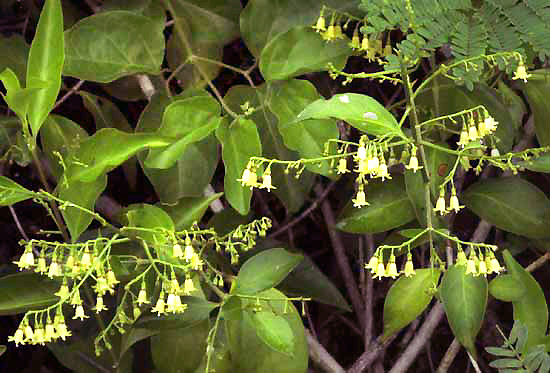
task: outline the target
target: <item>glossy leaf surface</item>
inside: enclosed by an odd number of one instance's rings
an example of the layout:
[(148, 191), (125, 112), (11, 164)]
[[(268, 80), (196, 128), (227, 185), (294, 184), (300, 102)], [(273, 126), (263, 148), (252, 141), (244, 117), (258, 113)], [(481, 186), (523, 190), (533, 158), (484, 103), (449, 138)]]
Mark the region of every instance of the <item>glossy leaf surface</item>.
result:
[(236, 285), (232, 290), (232, 294), (253, 295), (270, 288), (277, 286), (288, 274), (295, 267), (303, 260), (303, 255), (293, 254), (281, 248), (276, 248), (263, 251), (249, 259), (243, 264), (236, 279)]
[(0, 315), (9, 315), (21, 313), (31, 309), (39, 309), (48, 306), (57, 302), (59, 298), (53, 294), (59, 289), (60, 284), (56, 281), (50, 280), (41, 275), (30, 272), (23, 272), (5, 276), (0, 279)]

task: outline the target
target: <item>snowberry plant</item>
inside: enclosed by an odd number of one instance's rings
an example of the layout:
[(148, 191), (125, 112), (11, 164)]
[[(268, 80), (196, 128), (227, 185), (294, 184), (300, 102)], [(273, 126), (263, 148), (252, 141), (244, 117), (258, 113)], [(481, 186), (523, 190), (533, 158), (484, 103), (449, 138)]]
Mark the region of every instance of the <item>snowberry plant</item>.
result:
[[(5, 176), (0, 176), (0, 206), (9, 206), (19, 247), (0, 284), (0, 315), (20, 314), (8, 340), (8, 350), (23, 345), (46, 345), (64, 365), (79, 372), (83, 363), (102, 371), (135, 372), (143, 360), (153, 364), (156, 372), (305, 372), (315, 365), (328, 372), (343, 372), (342, 361), (352, 361), (349, 372), (361, 372), (374, 363), (398, 373), (409, 368), (445, 314), (454, 338), (438, 371), (445, 371), (462, 345), (477, 372), (491, 353), (494, 368), (549, 371), (548, 309), (541, 288), (530, 273), (548, 258), (547, 254), (526, 269), (513, 258), (527, 248), (545, 248), (550, 201), (533, 181), (533, 175), (549, 172), (550, 131), (544, 98), (549, 92), (547, 71), (527, 68), (547, 61), (550, 5), (543, 1), (397, 0), (304, 2), (249, 0), (243, 9), (239, 1), (147, 0), (136, 2), (90, 0), (80, 20), (71, 1), (44, 0), (30, 46), (26, 44), (27, 31), (0, 39), (0, 50), (18, 50), (0, 71), (6, 115), (0, 118)], [(496, 300), (513, 303), (515, 326), (502, 347), (487, 347), (488, 354), (480, 354), (477, 340), (488, 305), (489, 291)], [(316, 331), (324, 309), (345, 311), (343, 318), (358, 335), (339, 343), (359, 345), (357, 356), (333, 356)], [(417, 337), (394, 357), (385, 349), (397, 338), (414, 334), (417, 323), (404, 335), (399, 333), (429, 309)], [(52, 221), (30, 231), (17, 217), (19, 206), (34, 206)], [(307, 255), (317, 248), (307, 246), (326, 245), (337, 274), (327, 278)], [(384, 293), (382, 318), (375, 313), (376, 293)], [(320, 229), (306, 220), (319, 213), (326, 226)], [(145, 355), (134, 354), (138, 342), (145, 347)], [(126, 203), (112, 198), (122, 190)], [(145, 182), (150, 192), (138, 193)], [(38, 175), (39, 187), (28, 175)]]

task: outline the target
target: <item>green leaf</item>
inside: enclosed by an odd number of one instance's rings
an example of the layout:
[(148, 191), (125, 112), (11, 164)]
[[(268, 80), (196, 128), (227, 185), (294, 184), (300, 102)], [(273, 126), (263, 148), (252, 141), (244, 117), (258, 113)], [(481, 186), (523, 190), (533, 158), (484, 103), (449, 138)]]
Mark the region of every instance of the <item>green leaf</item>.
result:
[(0, 176), (0, 206), (9, 206), (14, 204), (34, 197), (34, 193), (21, 186), (15, 182), (8, 178), (4, 176)]
[(493, 368), (501, 369), (506, 368), (520, 368), (523, 366), (521, 361), (516, 358), (512, 359), (501, 359), (490, 362), (489, 365)]
[[(175, 231), (175, 225), (170, 216), (163, 210), (159, 207), (147, 204), (136, 204), (129, 207), (125, 214), (127, 218), (129, 227), (143, 228), (148, 229), (161, 229), (171, 231)], [(155, 248), (159, 251), (159, 257), (166, 256), (168, 255), (160, 255), (165, 253), (167, 249), (162, 246), (167, 241), (166, 234), (160, 232), (156, 233), (137, 229), (134, 231), (136, 236), (152, 244), (155, 244)]]
[[(262, 85), (256, 88), (238, 85), (232, 87), (225, 96), (224, 99), (228, 105), (233, 111), (237, 112), (241, 111), (241, 105), (248, 103), (250, 107), (259, 108), (248, 118), (256, 124), (256, 125), (262, 145), (263, 157), (289, 160), (297, 160), (299, 158), (297, 153), (288, 149), (285, 145), (279, 131), (277, 117), (273, 114), (269, 108), (269, 98), (273, 96), (277, 92), (271, 92), (271, 86)], [(306, 195), (311, 191), (313, 180), (313, 176), (308, 172), (304, 172), (301, 176), (299, 180), (292, 174), (286, 173), (283, 167), (272, 167), (272, 183), (278, 188), (273, 191), (283, 203), (290, 213), (298, 211), (304, 203)]]
[(550, 86), (546, 80), (529, 80), (524, 86), (524, 88), (529, 105), (533, 113), (536, 135), (541, 146), (546, 146), (550, 145), (550, 126), (549, 122), (550, 116), (550, 109), (547, 104), (547, 99), (550, 94)]
[(160, 207), (170, 215), (175, 224), (175, 229), (180, 230), (189, 229), (194, 222), (199, 222), (212, 201), (222, 197), (223, 193), (217, 193), (206, 197), (200, 197), (182, 198), (174, 205), (161, 205)]
[(297, 26), (309, 26), (314, 25), (320, 13), (322, 6), (326, 6), (336, 10), (343, 11), (353, 14), (357, 12), (357, 2), (352, 0), (328, 0), (321, 2), (314, 0), (302, 0), (298, 2), (291, 0), (282, 0), (275, 2), (268, 0), (250, 0), (242, 12), (240, 18), (240, 25), (242, 36), (248, 48), (255, 57), (259, 58), (262, 51), (266, 45), (275, 37)]
[[(183, 155), (177, 161), (175, 165), (168, 169), (156, 169), (145, 167), (144, 162), (147, 155), (146, 151), (139, 153), (138, 158), (146, 175), (153, 185), (162, 203), (175, 203), (182, 197), (201, 197), (205, 188), (211, 180), (218, 162), (217, 141), (212, 134), (200, 142), (188, 145)], [(156, 132), (161, 124), (165, 108), (173, 101), (164, 95), (154, 95), (142, 113), (135, 132)], [(195, 91), (191, 94), (208, 95), (206, 91)], [(174, 101), (180, 98), (175, 96)]]
[(392, 135), (400, 137), (404, 137), (398, 123), (392, 114), (388, 111), (377, 101), (371, 97), (366, 95), (353, 93), (346, 93), (333, 95), (329, 100), (320, 99), (310, 104), (300, 113), (297, 116), (296, 122), (311, 119), (323, 119), (334, 118), (344, 120), (361, 131), (372, 135), (381, 136), (387, 136)]
[(66, 59), (63, 74), (81, 79), (105, 83), (113, 81), (121, 77), (137, 73), (145, 73), (158, 74), (164, 57), (164, 38), (163, 34), (164, 24), (153, 20), (148, 17), (127, 11), (111, 11), (96, 14), (82, 19), (71, 28), (65, 32), (66, 48), (65, 46)]
[(173, 143), (165, 148), (150, 150), (148, 155), (144, 163), (146, 167), (166, 169), (172, 167), (184, 153), (188, 145), (202, 140), (212, 133), (219, 125), (221, 120), (220, 113), (220, 107), (217, 101), (210, 96), (198, 96), (176, 101), (167, 106), (164, 113), (161, 127), (159, 129), (158, 134), (171, 139)]
[(395, 174), (391, 180), (387, 180), (383, 182), (377, 180), (370, 182), (366, 188), (367, 201), (371, 204), (365, 207), (359, 208), (353, 207), (351, 200), (345, 207), (337, 221), (336, 227), (341, 230), (350, 233), (375, 233), (384, 232), (400, 226), (412, 221), (415, 217), (413, 208), (406, 193), (403, 178), (402, 176)]
[(476, 356), (474, 341), (480, 329), (485, 313), (488, 293), (487, 288), (487, 281), (485, 277), (481, 276), (474, 277), (473, 275), (465, 273), (466, 267), (453, 265), (449, 267), (443, 278), (440, 287), (440, 298), (442, 302), (451, 328), (456, 338), (472, 355)]
[(262, 51), (260, 59), (260, 71), (267, 81), (280, 80), (288, 79), (294, 77), (307, 73), (328, 70), (328, 65), (331, 64), (338, 70), (343, 68), (347, 60), (352, 51), (348, 44), (347, 40), (338, 40), (328, 43), (317, 33), (310, 27), (302, 27), (300, 26), (278, 35), (269, 42)]
[(59, 159), (53, 152), (58, 152), (65, 162), (69, 153), (76, 150), (80, 146), (80, 142), (88, 137), (88, 133), (76, 123), (69, 119), (58, 115), (49, 115), (41, 128), (40, 137), (43, 152), (48, 160), (52, 172), (56, 179), (60, 178), (64, 172)]
[(216, 131), (216, 136), (222, 145), (222, 158), (225, 166), (224, 191), (229, 202), (237, 211), (243, 215), (248, 214), (252, 192), (251, 188), (243, 187), (237, 179), (240, 179), (248, 163), (250, 157), (255, 156), (260, 156), (262, 153), (262, 147), (255, 123), (246, 119), (238, 118), (230, 124), (223, 122)]
[(503, 230), (531, 238), (540, 238), (549, 237), (550, 233), (547, 228), (547, 222), (550, 212), (550, 202), (544, 193), (534, 185), (518, 177), (499, 178), (482, 180), (470, 186), (462, 196), (462, 201), (466, 206), (483, 219)]
[(253, 215), (251, 211), (246, 215), (242, 215), (234, 209), (230, 207), (228, 207), (223, 210), (215, 214), (208, 222), (207, 226), (214, 229), (218, 235), (222, 236), (227, 234), (231, 232), (240, 225), (249, 223), (252, 219)]
[(281, 291), (288, 295), (299, 297), (300, 296), (310, 298), (315, 301), (334, 306), (349, 312), (351, 309), (345, 298), (334, 284), (315, 264), (309, 257), (305, 256), (303, 260), (291, 271), (277, 287)]
[(496, 356), (506, 356), (508, 357), (515, 356), (515, 352), (514, 351), (503, 348), (497, 347), (486, 347), (485, 350), (489, 353)]
[[(63, 18), (61, 4), (61, 0), (46, 0), (40, 16), (35, 36), (31, 45), (29, 53), (26, 78), (27, 88), (41, 88), (32, 96), (32, 102), (29, 106), (27, 115), (34, 136), (36, 137), (41, 126), (50, 112), (53, 108), (61, 86), (61, 73), (63, 68), (65, 56), (64, 51)], [(45, 81), (46, 89), (42, 87)]]
[(207, 301), (199, 297), (186, 296), (182, 298), (182, 303), (187, 305), (185, 312), (180, 314), (166, 314), (159, 316), (149, 313), (144, 313), (135, 323), (136, 327), (142, 328), (162, 330), (171, 329), (180, 329), (189, 327), (209, 318), (210, 313), (220, 305)]
[(514, 276), (507, 274), (501, 274), (493, 279), (489, 284), (489, 293), (494, 297), (502, 301), (511, 302), (516, 301), (522, 298), (525, 294), (525, 290), (521, 282), (517, 280)]
[(14, 34), (9, 37), (0, 37), (0, 53), (3, 57), (0, 63), (0, 71), (2, 71), (6, 68), (10, 68), (15, 74), (20, 82), (24, 85), (26, 75), (27, 65), (27, 61), (30, 47), (22, 36), (18, 34)]
[(243, 264), (236, 279), (236, 285), (232, 289), (232, 294), (253, 295), (270, 288), (277, 286), (303, 259), (303, 255), (293, 254), (282, 248), (276, 248), (263, 251), (249, 259)]
[(128, 350), (136, 343), (152, 336), (158, 334), (158, 331), (135, 327), (133, 324), (129, 331), (127, 329), (121, 337), (119, 356), (119, 361), (123, 357)]
[(251, 311), (245, 311), (244, 315), (249, 317), (248, 318), (256, 330), (258, 336), (266, 345), (275, 350), (290, 356), (293, 356), (293, 352), (295, 348), (294, 343), (294, 334), (289, 324), (285, 318), (276, 314), (271, 311), (261, 311), (257, 312)]
[[(150, 134), (130, 134), (111, 128), (106, 128), (98, 131), (93, 135), (81, 142), (80, 147), (74, 152), (72, 152), (67, 163), (66, 177), (70, 181), (76, 181), (91, 182), (101, 175), (112, 170), (124, 162), (132, 156), (145, 148), (168, 146), (168, 142), (156, 135)], [(124, 143), (124, 147), (119, 145)]]
[(401, 276), (392, 286), (388, 292), (385, 299), (383, 316), (384, 320), (384, 326), (383, 339), (387, 339), (392, 335), (400, 330), (414, 320), (424, 311), (431, 301), (441, 273), (438, 269), (417, 269), (415, 275), (409, 277)]
[(39, 90), (45, 87), (45, 84), (40, 88), (21, 88), (18, 78), (10, 68), (5, 68), (0, 75), (0, 79), (7, 91), (5, 95), (0, 93), (10, 108), (20, 119), (23, 123), (27, 123), (27, 114), (29, 106), (33, 99), (34, 95), (38, 93)]
[[(306, 373), (308, 364), (308, 351), (304, 328), (301, 318), (293, 304), (281, 292), (271, 289), (257, 294), (262, 299), (258, 302), (254, 299), (240, 299), (234, 296), (227, 302), (222, 310), (227, 332), (228, 344), (230, 349), (232, 365), (232, 372), (247, 373), (267, 372), (274, 373)], [(294, 349), (288, 354), (277, 351), (265, 344), (259, 337), (255, 327), (247, 320), (245, 316), (249, 309), (258, 309), (269, 311), (285, 319), (292, 331)]]
[(59, 298), (53, 294), (58, 290), (60, 283), (48, 279), (41, 275), (30, 272), (23, 272), (5, 276), (0, 279), (0, 315), (11, 315), (26, 312), (27, 310), (44, 308), (57, 302)]
[(151, 354), (156, 370), (163, 373), (192, 373), (200, 364), (207, 345), (207, 338), (209, 330), (209, 320), (204, 321), (184, 329), (164, 330), (151, 338)]
[[(288, 81), (273, 83), (269, 85), (270, 101), (267, 102), (271, 110), (279, 120), (278, 127), (280, 133), (286, 146), (291, 149), (298, 152), (302, 158), (318, 158), (323, 156), (325, 145), (329, 139), (339, 139), (339, 132), (335, 120), (329, 119), (318, 119), (306, 120), (295, 123), (296, 116), (309, 104), (320, 98), (314, 86), (309, 81), (293, 79)], [(330, 168), (330, 162), (324, 160), (321, 164), (306, 165), (307, 170), (327, 176), (333, 176), (334, 172)]]
[(504, 250), (503, 256), (509, 276), (511, 276), (524, 290), (525, 294), (518, 299), (512, 302), (514, 311), (514, 320), (518, 320), (528, 328), (527, 339), (524, 347), (520, 349), (523, 352), (540, 343), (545, 336), (548, 325), (548, 308), (544, 294), (540, 286), (530, 273), (525, 270), (520, 264), (516, 262), (508, 250)]
[(199, 72), (199, 68), (206, 75), (206, 79), (211, 80), (215, 78), (220, 69), (219, 65), (198, 59), (190, 60), (191, 55), (218, 61), (222, 61), (223, 48), (226, 44), (239, 36), (238, 18), (241, 10), (241, 3), (237, 0), (211, 0), (206, 2), (197, 0), (169, 0), (174, 12), (172, 16), (177, 26), (169, 40), (167, 51), (167, 60), (171, 70), (175, 71), (182, 89), (203, 87), (206, 83), (205, 77)]
[[(99, 176), (96, 180), (90, 182), (72, 181), (68, 185), (62, 182), (59, 185), (59, 198), (63, 200), (84, 208), (93, 212), (96, 201), (107, 186), (107, 175), (104, 174)], [(72, 242), (76, 242), (80, 236), (87, 228), (93, 220), (92, 215), (75, 207), (69, 205), (62, 210), (62, 214), (71, 236)]]
[[(429, 147), (425, 147), (425, 152), (427, 160), (427, 169), (430, 175), (431, 181), (430, 187), (432, 196), (435, 200), (439, 195), (439, 188), (445, 178), (449, 173), (456, 161), (456, 157), (452, 154)], [(448, 144), (441, 143), (436, 145), (446, 148), (449, 148)]]
[(535, 158), (525, 161), (520, 162), (519, 165), (527, 169), (532, 171), (546, 173), (550, 173), (550, 153), (542, 153), (541, 155)]

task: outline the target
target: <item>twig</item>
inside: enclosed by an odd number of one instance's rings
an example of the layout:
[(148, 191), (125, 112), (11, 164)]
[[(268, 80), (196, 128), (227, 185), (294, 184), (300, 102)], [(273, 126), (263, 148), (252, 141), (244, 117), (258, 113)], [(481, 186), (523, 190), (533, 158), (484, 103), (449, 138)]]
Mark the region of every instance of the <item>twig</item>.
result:
[(419, 353), (433, 333), (445, 314), (442, 303), (438, 302), (429, 313), (415, 337), (404, 352), (396, 362), (390, 371), (390, 373), (397, 373), (406, 372), (407, 370), (417, 357)]
[(546, 252), (543, 256), (540, 257), (529, 265), (526, 269), (529, 272), (531, 272), (537, 269), (543, 265), (544, 263), (550, 259), (550, 252)]
[(385, 350), (388, 345), (395, 339), (395, 335), (394, 335), (381, 344), (377, 340), (372, 343), (369, 351), (365, 351), (356, 361), (353, 365), (346, 373), (361, 373), (379, 357)]
[(79, 82), (74, 85), (64, 96), (56, 102), (53, 109), (57, 108), (60, 105), (65, 101), (78, 90), (79, 90), (82, 85), (83, 85), (85, 81), (83, 80), (79, 80)]
[(311, 335), (310, 331), (306, 329), (305, 332), (309, 349), (309, 355), (312, 361), (314, 361), (324, 371), (328, 373), (345, 373), (345, 371), (326, 349)]
[(460, 350), (461, 346), (457, 339), (455, 337), (446, 352), (437, 369), (436, 373), (446, 373), (449, 368), (451, 365), (454, 359)]
[[(373, 334), (373, 279), (371, 275), (367, 275), (366, 278), (365, 290), (364, 294), (365, 310), (364, 314), (365, 324), (364, 332), (365, 350), (366, 352), (370, 347)], [(374, 250), (374, 243), (373, 236), (370, 234), (365, 236), (365, 238), (367, 249), (368, 261), (373, 254)]]
[[(349, 262), (342, 239), (339, 233), (335, 228), (335, 218), (331, 207), (329, 201), (323, 200), (321, 204), (321, 209), (325, 220), (336, 259), (337, 264), (342, 274), (348, 294), (351, 300), (352, 306), (362, 328), (364, 331), (364, 323), (362, 299)], [(320, 185), (315, 185), (315, 191), (320, 198), (323, 194)]]
[(13, 209), (12, 205), (9, 205), (8, 207), (13, 218), (19, 231), (23, 237), (25, 241), (29, 241), (29, 238), (23, 228), (14, 209)]
[(330, 184), (316, 200), (305, 210), (297, 217), (278, 229), (274, 232), (269, 235), (268, 234), (268, 238), (273, 238), (283, 233), (288, 229), (292, 227), (298, 223), (310, 214), (313, 210), (317, 208), (320, 203), (326, 198), (337, 182), (335, 181)]

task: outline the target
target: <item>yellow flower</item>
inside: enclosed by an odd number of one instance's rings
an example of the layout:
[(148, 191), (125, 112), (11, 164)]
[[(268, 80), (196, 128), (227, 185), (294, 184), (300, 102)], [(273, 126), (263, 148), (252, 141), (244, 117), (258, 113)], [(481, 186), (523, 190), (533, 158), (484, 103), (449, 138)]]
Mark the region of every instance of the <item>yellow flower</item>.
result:
[(465, 254), (463, 250), (460, 248), (457, 254), (456, 265), (458, 266), (467, 264), (467, 259)]
[(417, 156), (414, 153), (410, 158), (409, 163), (406, 167), (406, 169), (414, 170), (413, 171), (414, 173), (418, 170), (422, 168), (423, 167), (419, 167), (418, 160)]
[(202, 268), (203, 264), (203, 262), (197, 254), (195, 253), (191, 259), (191, 268), (194, 270), (198, 270)]
[(469, 126), (468, 137), (470, 141), (476, 141), (479, 137), (476, 126), (472, 125)]
[(327, 41), (330, 41), (335, 39), (336, 37), (336, 30), (334, 25), (332, 24), (330, 24), (327, 29), (322, 35), (323, 39)]
[(466, 274), (473, 274), (474, 276), (477, 275), (476, 262), (478, 259), (474, 252), (473, 248), (470, 253), (470, 255), (466, 265)]
[(44, 344), (46, 341), (44, 335), (44, 331), (42, 327), (40, 326), (34, 331), (34, 335), (32, 340), (32, 344), (37, 344), (44, 345)]
[(369, 261), (368, 264), (365, 265), (365, 269), (369, 269), (373, 274), (376, 270), (378, 265), (378, 259), (376, 255), (373, 255)]
[(493, 117), (489, 116), (484, 119), (484, 125), (487, 132), (489, 134), (493, 133), (497, 128), (498, 123)]
[(190, 277), (186, 277), (185, 281), (184, 282), (184, 287), (183, 291), (185, 295), (188, 295), (192, 293), (195, 289), (193, 281)]
[(44, 338), (46, 342), (50, 342), (56, 339), (57, 337), (53, 323), (49, 319), (45, 327), (45, 331)]
[(490, 252), (490, 263), (488, 267), (488, 269), (490, 272), (491, 273), (500, 273), (504, 269), (496, 258), (493, 252)]
[(378, 156), (374, 155), (376, 156), (371, 156), (367, 161), (367, 172), (371, 174), (371, 175), (376, 173), (380, 164), (378, 157)]
[(190, 261), (192, 258), (194, 254), (194, 250), (190, 240), (189, 238), (186, 238), (186, 245), (184, 249), (184, 258), (186, 261)]
[(54, 294), (62, 299), (68, 298), (69, 296), (69, 287), (68, 287), (66, 279), (64, 278), (63, 282), (58, 292), (57, 292)]
[(441, 189), (440, 194), (438, 199), (436, 202), (436, 206), (434, 209), (435, 212), (439, 212), (441, 214), (439, 215), (444, 215), (446, 213), (445, 202), (444, 191), (442, 190)]
[(411, 253), (408, 253), (407, 258), (407, 260), (405, 264), (404, 273), (406, 277), (409, 277), (416, 274), (414, 270), (413, 262)]
[(262, 179), (262, 185), (259, 187), (262, 189), (267, 189), (269, 193), (271, 190), (276, 188), (272, 185), (272, 182), (271, 171), (269, 167), (268, 168), (264, 173)]
[(107, 310), (107, 308), (104, 304), (103, 297), (104, 296), (98, 295), (96, 301), (96, 305), (93, 309), (97, 312), (95, 313), (99, 313), (104, 310)]
[(465, 127), (464, 126), (460, 134), (460, 138), (457, 144), (458, 146), (462, 147), (466, 146), (469, 142), (468, 132), (467, 132)]
[(181, 247), (177, 242), (173, 247), (173, 256), (177, 258), (183, 258), (183, 252)]
[(379, 261), (376, 272), (374, 274), (373, 278), (377, 278), (379, 279), (386, 276), (386, 269), (384, 264), (383, 261)]
[(251, 172), (249, 168), (246, 168), (243, 172), (241, 179), (237, 179), (237, 181), (241, 181), (241, 185), (243, 186), (247, 186), (249, 183), (250, 178), (250, 174)]
[(344, 37), (342, 30), (342, 28), (340, 24), (336, 24), (335, 27), (335, 38), (338, 39), (343, 39)]
[(499, 152), (498, 148), (494, 147), (496, 148), (492, 148), (490, 154), (493, 157), (498, 157), (500, 156), (500, 152)]
[(42, 274), (43, 274), (47, 273), (48, 269), (47, 268), (46, 259), (42, 256), (40, 257), (39, 257), (37, 266), (36, 271)]
[(66, 339), (66, 337), (70, 337), (72, 334), (67, 328), (67, 326), (64, 321), (65, 320), (61, 320), (61, 321), (55, 324), (56, 332), (57, 332), (57, 336), (63, 340), (64, 342)]
[(91, 257), (90, 253), (88, 249), (87, 248), (82, 256), (80, 263), (81, 266), (85, 269), (89, 268), (91, 265)]
[(321, 33), (321, 32), (326, 30), (325, 21), (325, 19), (323, 15), (321, 14), (318, 19), (315, 26), (313, 26), (313, 29), (316, 30), (317, 33)]
[(366, 198), (363, 185), (360, 185), (355, 199), (352, 199), (354, 208), (355, 207), (360, 208), (364, 206), (368, 206), (369, 204), (366, 200)]
[(390, 259), (387, 265), (386, 270), (386, 276), (391, 277), (392, 279), (396, 278), (399, 274), (397, 271), (397, 269), (395, 261), (395, 256), (392, 254), (391, 253)]
[(528, 74), (525, 66), (522, 60), (520, 62), (514, 75), (513, 80), (519, 79), (523, 80), (526, 84), (528, 78), (531, 77), (531, 74)]
[(60, 274), (60, 269), (58, 264), (56, 260), (54, 259), (51, 263), (49, 269), (47, 277), (52, 278)]
[(452, 190), (452, 194), (451, 196), (448, 210), (450, 211), (453, 210), (457, 213), (460, 209), (464, 207), (459, 204), (459, 201), (455, 191), (454, 189)]
[(350, 171), (347, 168), (347, 161), (345, 158), (341, 158), (339, 161), (337, 170), (337, 174), (344, 174)]
[(366, 147), (363, 145), (365, 144), (361, 144), (358, 149), (356, 157), (359, 160), (365, 160), (367, 156)]
[(162, 290), (161, 292), (155, 306), (151, 309), (151, 312), (155, 313), (156, 312), (158, 317), (159, 316), (165, 313), (164, 293)]
[(366, 159), (363, 159), (358, 161), (358, 166), (356, 170), (354, 170), (360, 174), (366, 174), (368, 171), (368, 163)]
[(385, 162), (384, 158), (382, 158), (382, 161), (378, 168), (378, 169), (376, 172), (376, 177), (381, 177), (383, 182), (386, 178), (388, 179), (392, 179), (391, 175), (389, 174), (387, 166)]
[(483, 256), (479, 259), (478, 268), (478, 274), (481, 275), (486, 276), (487, 272), (487, 266)]
[(360, 50), (364, 51), (368, 51), (369, 49), (369, 40), (367, 36), (364, 36), (361, 42), (361, 45)]
[(138, 294), (138, 297), (137, 302), (140, 307), (142, 304), (146, 304), (150, 303), (147, 298), (146, 286), (145, 283), (142, 283), (142, 286)]
[(361, 46), (358, 31), (356, 28), (352, 37), (351, 43), (348, 45), (353, 49), (359, 49)]
[(23, 345), (24, 343), (24, 332), (21, 325), (19, 327), (14, 334), (14, 336), (9, 336), (8, 338), (8, 342), (14, 342), (16, 346), (16, 348), (19, 344)]
[(85, 315), (84, 310), (82, 305), (81, 304), (76, 307), (75, 314), (73, 317), (73, 319), (75, 319), (79, 318), (80, 320), (84, 320), (84, 319), (89, 317)]
[(107, 279), (107, 284), (110, 288), (110, 292), (113, 293), (114, 291), (113, 286), (119, 283), (114, 272), (110, 267), (106, 275)]
[(32, 341), (34, 334), (34, 332), (31, 326), (30, 326), (27, 321), (24, 327), (25, 341), (25, 342), (29, 342)]
[(480, 121), (479, 123), (478, 121), (477, 127), (478, 133), (480, 138), (484, 137), (485, 135), (489, 133), (486, 127), (486, 125), (485, 121)]
[(80, 290), (76, 289), (70, 301), (70, 304), (74, 306), (76, 306), (82, 304), (82, 303), (79, 291)]

